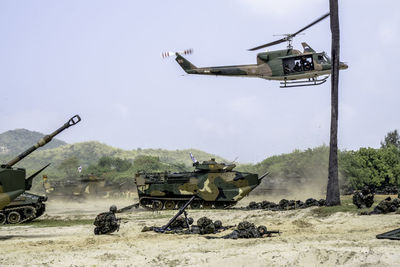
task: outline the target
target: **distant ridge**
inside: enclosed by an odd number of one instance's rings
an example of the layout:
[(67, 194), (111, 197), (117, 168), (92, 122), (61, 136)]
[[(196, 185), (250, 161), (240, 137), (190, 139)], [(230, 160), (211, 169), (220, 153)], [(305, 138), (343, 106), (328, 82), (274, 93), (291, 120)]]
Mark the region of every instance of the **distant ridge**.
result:
[[(0, 154), (5, 155), (17, 155), (36, 143), (38, 141), (45, 135), (41, 133), (24, 129), (14, 129), (16, 130), (11, 130), (4, 132), (0, 134)], [(66, 142), (57, 139), (53, 139), (50, 143), (45, 146), (40, 148), (40, 150), (52, 149), (67, 144)]]
[(124, 159), (133, 160), (140, 155), (146, 155), (159, 157), (162, 162), (167, 163), (182, 163), (190, 167), (192, 163), (188, 152), (192, 152), (199, 161), (207, 160), (213, 157), (218, 161), (226, 161), (222, 158), (196, 149), (175, 150), (153, 149), (124, 150), (119, 148), (115, 148), (97, 141), (88, 141), (77, 143), (64, 145), (59, 147), (35, 152), (17, 165), (29, 169), (37, 169), (38, 167), (47, 163), (52, 163), (48, 170), (50, 172), (56, 169), (63, 160), (71, 157), (75, 157), (79, 160), (79, 164), (85, 167), (91, 164), (96, 164), (99, 159), (103, 156), (118, 157)]
[[(197, 149), (174, 150), (156, 149), (140, 149), (126, 150), (114, 147), (95, 141), (91, 141), (69, 144), (60, 140), (54, 139), (53, 140), (24, 159), (15, 166), (22, 167), (26, 169), (28, 173), (31, 173), (48, 163), (51, 163), (50, 167), (45, 172), (57, 176), (63, 175), (57, 169), (61, 162), (68, 158), (75, 157), (79, 160), (79, 164), (84, 168), (92, 164), (96, 164), (99, 159), (104, 156), (117, 157), (134, 161), (137, 156), (142, 155), (154, 156), (159, 157), (161, 162), (172, 164), (182, 163), (187, 166), (191, 166), (192, 162), (189, 155), (191, 151), (198, 161), (208, 160), (212, 157), (218, 161), (227, 162), (223, 158)], [(18, 129), (5, 132), (0, 135), (0, 163), (6, 162), (36, 143), (44, 134), (24, 129)]]

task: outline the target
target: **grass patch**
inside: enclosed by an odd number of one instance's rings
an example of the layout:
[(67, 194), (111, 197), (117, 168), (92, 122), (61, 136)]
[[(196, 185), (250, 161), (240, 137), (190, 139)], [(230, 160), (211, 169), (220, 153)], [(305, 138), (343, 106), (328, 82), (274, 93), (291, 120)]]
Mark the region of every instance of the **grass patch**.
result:
[(319, 207), (312, 210), (311, 212), (314, 216), (319, 217), (326, 217), (338, 212), (348, 212), (356, 214), (367, 211), (368, 212), (372, 211), (375, 206), (380, 202), (390, 196), (392, 199), (398, 197), (394, 195), (375, 195), (374, 198), (374, 203), (371, 208), (361, 209), (357, 209), (357, 208), (352, 202), (352, 195), (341, 196), (341, 205), (339, 206), (325, 207)]
[(156, 214), (148, 215), (137, 217), (137, 219), (143, 220), (160, 219), (172, 218), (175, 214), (175, 213), (171, 215), (169, 214)]
[(314, 216), (319, 217), (325, 217), (329, 216), (338, 212), (344, 212), (357, 213), (361, 211), (354, 205), (350, 206), (351, 205), (345, 205), (342, 203), (343, 204), (339, 206), (325, 207), (319, 207), (312, 210), (311, 212)]
[(19, 224), (22, 226), (27, 226), (27, 225), (35, 227), (64, 227), (80, 225), (84, 225), (93, 224), (94, 219), (81, 219), (71, 220), (51, 219), (43, 219), (41, 220), (35, 220), (29, 223), (23, 224)]
[(341, 199), (341, 204), (340, 206), (320, 207), (311, 210), (312, 215), (316, 216), (317, 217), (325, 217), (329, 216), (338, 212), (343, 212), (358, 213), (362, 211), (368, 210), (370, 209), (357, 209), (357, 208), (352, 202), (352, 196), (342, 196)]

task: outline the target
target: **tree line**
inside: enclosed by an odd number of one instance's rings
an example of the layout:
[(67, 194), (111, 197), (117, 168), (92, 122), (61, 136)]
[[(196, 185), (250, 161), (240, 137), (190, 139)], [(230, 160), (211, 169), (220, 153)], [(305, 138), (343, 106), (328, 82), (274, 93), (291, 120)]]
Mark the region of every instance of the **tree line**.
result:
[[(344, 190), (351, 190), (360, 189), (366, 185), (375, 188), (379, 188), (387, 186), (400, 186), (400, 137), (396, 129), (385, 136), (380, 148), (363, 148), (353, 151), (338, 151), (340, 187)], [(261, 175), (266, 172), (270, 172), (270, 177), (284, 181), (294, 181), (297, 183), (314, 183), (318, 181), (323, 181), (326, 185), (326, 180), (328, 169), (329, 147), (324, 145), (319, 147), (302, 150), (296, 150), (291, 153), (273, 156), (268, 158), (257, 164), (249, 164), (239, 165), (237, 169), (241, 171), (255, 172)], [(139, 171), (152, 172), (170, 172), (191, 171), (193, 168), (182, 163), (168, 162), (162, 162), (158, 156), (140, 155), (133, 160), (116, 157), (106, 156), (101, 157), (98, 162), (82, 168), (82, 172), (78, 174), (79, 159), (76, 157), (71, 157), (66, 159), (59, 164), (58, 168), (60, 172), (64, 173), (64, 177), (75, 177), (79, 175), (91, 174), (111, 180), (130, 179)]]
[(61, 162), (58, 167), (58, 170), (64, 174), (63, 177), (73, 178), (82, 175), (93, 175), (111, 180), (130, 179), (139, 171), (148, 172), (170, 172), (185, 171), (189, 168), (181, 163), (162, 162), (158, 156), (140, 155), (133, 160), (127, 159), (123, 159), (119, 157), (103, 156), (95, 163), (85, 167), (81, 167), (79, 160), (76, 156), (69, 157)]
[[(395, 186), (400, 187), (400, 137), (396, 129), (386, 135), (384, 139), (381, 143), (381, 147), (377, 149), (373, 148), (363, 148), (353, 151), (342, 150), (338, 152), (340, 188), (345, 191), (351, 191), (367, 186), (377, 189), (386, 187)], [(291, 153), (270, 157), (259, 163), (254, 165), (249, 164), (240, 166), (240, 170), (245, 171), (261, 173), (270, 172), (269, 177), (281, 180), (286, 182), (290, 181), (298, 183), (314, 183), (321, 182), (326, 184), (326, 179), (328, 172), (329, 147), (324, 145), (319, 147), (302, 151), (296, 150)]]

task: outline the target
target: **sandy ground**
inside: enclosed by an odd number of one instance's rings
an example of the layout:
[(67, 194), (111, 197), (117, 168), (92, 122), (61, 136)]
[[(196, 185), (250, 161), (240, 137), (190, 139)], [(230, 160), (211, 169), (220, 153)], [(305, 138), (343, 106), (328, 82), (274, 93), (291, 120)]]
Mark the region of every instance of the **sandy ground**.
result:
[[(257, 210), (250, 211), (238, 209), (230, 210), (193, 210), (188, 213), (196, 220), (204, 215), (214, 220), (219, 219), (226, 225), (236, 224), (244, 220), (265, 225), (271, 230), (279, 230), (283, 233), (274, 237), (259, 239), (221, 240), (208, 240), (201, 236), (193, 235), (182, 235), (160, 234), (149, 232), (141, 233), (143, 226), (164, 225), (175, 212), (171, 211), (153, 212), (140, 209), (132, 212), (119, 215), (123, 220), (120, 231), (111, 235), (97, 236), (93, 234), (94, 226), (89, 224), (78, 225), (67, 227), (41, 227), (29, 225), (5, 226), (0, 227), (0, 266), (189, 266), (319, 266), (400, 266), (400, 241), (380, 240), (374, 238), (377, 234), (400, 227), (400, 214), (363, 216), (347, 213), (339, 213), (326, 217), (315, 217), (312, 212), (312, 208), (302, 210), (278, 212)], [(125, 200), (114, 201), (108, 200), (86, 203), (71, 203), (49, 202), (46, 214), (40, 220), (59, 219), (93, 219), (97, 213), (107, 210), (110, 204), (116, 203), (120, 207), (132, 202)], [(248, 196), (239, 206), (245, 206), (249, 201), (262, 199)], [(229, 230), (218, 235), (230, 233)]]

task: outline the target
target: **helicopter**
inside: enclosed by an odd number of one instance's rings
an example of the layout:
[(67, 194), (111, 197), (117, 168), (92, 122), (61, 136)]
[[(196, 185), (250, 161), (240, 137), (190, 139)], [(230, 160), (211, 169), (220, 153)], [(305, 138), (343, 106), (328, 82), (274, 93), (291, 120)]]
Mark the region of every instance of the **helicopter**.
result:
[[(257, 54), (257, 64), (210, 67), (197, 67), (181, 55), (187, 55), (193, 53), (192, 49), (185, 50), (181, 52), (165, 52), (160, 55), (164, 58), (172, 56), (176, 56), (176, 60), (186, 73), (191, 74), (226, 76), (253, 77), (271, 80), (280, 81), (280, 88), (307, 86), (319, 85), (325, 83), (331, 73), (332, 65), (331, 60), (326, 52), (317, 52), (309, 46), (306, 42), (302, 42), (303, 52), (293, 49), (292, 42), (294, 37), (314, 25), (328, 17), (331, 13), (327, 13), (311, 23), (296, 32), (292, 34), (284, 34), (282, 38), (266, 44), (249, 49), (247, 50), (252, 51), (286, 42), (287, 42), (287, 48), (282, 50), (268, 51)], [(340, 61), (339, 69), (347, 69), (348, 65)]]

